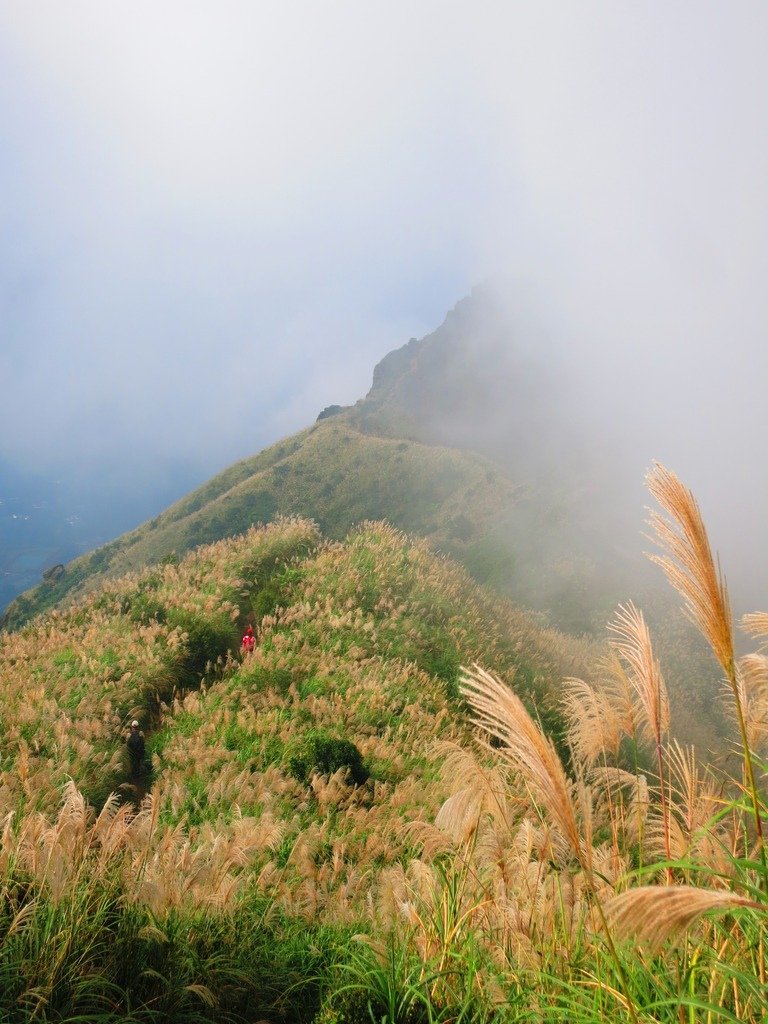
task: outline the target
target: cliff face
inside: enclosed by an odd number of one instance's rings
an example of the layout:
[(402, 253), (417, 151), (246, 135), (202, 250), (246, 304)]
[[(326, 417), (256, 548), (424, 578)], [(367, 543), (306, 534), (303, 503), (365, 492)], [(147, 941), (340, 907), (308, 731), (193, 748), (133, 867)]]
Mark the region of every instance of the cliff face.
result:
[(372, 387), (365, 399), (358, 403), (352, 415), (353, 422), (369, 432), (409, 436), (419, 441), (474, 449), (492, 455), (499, 446), (492, 443), (491, 432), (483, 426), (491, 407), (498, 412), (503, 397), (516, 390), (524, 375), (512, 356), (514, 341), (489, 295), (478, 291), (456, 305), (437, 330), (421, 339), (412, 338), (407, 344), (387, 355), (374, 369)]
[(519, 483), (559, 479), (563, 492), (586, 462), (588, 448), (566, 411), (572, 398), (569, 384), (544, 351), (533, 346), (524, 329), (487, 289), (478, 289), (457, 304), (437, 330), (388, 354), (374, 369), (372, 389), (350, 412), (350, 421), (364, 432), (410, 439), (473, 451), (490, 458)]

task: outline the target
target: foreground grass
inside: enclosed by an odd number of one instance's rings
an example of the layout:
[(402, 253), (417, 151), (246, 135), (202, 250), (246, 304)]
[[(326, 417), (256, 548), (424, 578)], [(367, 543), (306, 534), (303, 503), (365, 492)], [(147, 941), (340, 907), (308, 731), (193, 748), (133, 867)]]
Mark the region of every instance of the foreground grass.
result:
[(277, 914), (268, 900), (258, 894), (244, 893), (236, 909), (191, 901), (156, 916), (148, 905), (136, 899), (117, 860), (88, 878), (93, 852), (78, 864), (78, 876), (61, 885), (53, 870), (35, 875), (26, 862), (9, 865), (4, 877), (0, 923), (0, 1019), (7, 1021), (250, 1021), (265, 1018), (276, 1021), (311, 1021), (320, 1006), (323, 981), (349, 941), (344, 930), (330, 926), (300, 924)]
[[(570, 679), (565, 698), (571, 756), (565, 764), (512, 689), (479, 666), (463, 673), (462, 689), (477, 725), (491, 745), (471, 749), (462, 744), (445, 748), (443, 766), (452, 791), (433, 824), (418, 826), (422, 857), (387, 873), (378, 904), (377, 933), (389, 935), (387, 948), (370, 960), (353, 987), (375, 1007), (374, 1019), (387, 1020), (379, 992), (395, 972), (401, 1020), (429, 1005), (430, 1019), (763, 1022), (768, 1011), (768, 973), (765, 956), (768, 919), (768, 874), (764, 844), (766, 813), (764, 749), (768, 740), (768, 659), (762, 651), (736, 659), (726, 590), (711, 554), (696, 502), (671, 473), (657, 467), (650, 484), (665, 513), (652, 519), (663, 552), (658, 559), (709, 643), (727, 681), (726, 700), (741, 733), (740, 769), (729, 776), (697, 763), (694, 752), (669, 739), (669, 707), (663, 678), (642, 614), (631, 605), (621, 609), (611, 627), (613, 654), (598, 685)], [(751, 636), (768, 638), (768, 615), (755, 613), (742, 623)], [(632, 770), (632, 758), (644, 755), (656, 770)], [(354, 1021), (339, 999), (340, 1021)]]
[[(735, 774), (718, 774), (670, 738), (669, 702), (646, 622), (632, 605), (619, 610), (602, 661), (587, 674), (594, 651), (538, 628), (528, 617), (473, 586), (466, 574), (385, 525), (366, 523), (343, 542), (323, 543), (311, 523), (289, 520), (116, 583), (75, 609), (4, 641), (5, 735), (0, 792), (6, 807), (0, 844), (0, 1020), (313, 1021), (317, 1024), (558, 1021), (762, 1022), (768, 1000), (765, 951), (768, 891), (764, 749), (768, 736), (768, 661), (763, 649), (737, 660), (728, 604), (694, 500), (672, 476), (659, 468), (651, 483), (666, 515), (655, 520), (663, 566), (702, 630), (728, 683), (727, 700), (742, 740)], [(80, 789), (119, 769), (120, 723), (137, 709), (146, 714), (153, 762), (152, 794), (138, 807), (115, 796), (87, 802)], [(242, 658), (232, 651), (245, 621), (256, 624), (257, 647)], [(768, 637), (768, 617), (757, 614), (743, 623), (753, 637)]]

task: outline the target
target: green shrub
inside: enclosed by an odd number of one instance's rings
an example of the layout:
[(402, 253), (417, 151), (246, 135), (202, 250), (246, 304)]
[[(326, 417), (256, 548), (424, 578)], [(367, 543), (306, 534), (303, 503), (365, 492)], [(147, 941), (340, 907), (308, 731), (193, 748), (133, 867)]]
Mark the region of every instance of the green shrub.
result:
[(161, 624), (166, 623), (168, 616), (168, 608), (153, 594), (149, 593), (145, 590), (138, 590), (135, 595), (123, 598), (122, 605), (123, 611), (128, 613), (133, 621), (145, 625), (154, 620)]
[(237, 644), (237, 631), (229, 618), (217, 621), (188, 611), (172, 608), (168, 612), (167, 620), (171, 625), (180, 627), (187, 635), (186, 653), (181, 673), (189, 677), (188, 682), (196, 681), (205, 673), (208, 663), (215, 663), (218, 658), (223, 657)]
[(288, 603), (286, 591), (279, 577), (271, 580), (256, 593), (252, 599), (251, 606), (254, 617), (259, 619), (266, 615), (273, 614), (278, 606)]
[(288, 748), (286, 755), (287, 769), (294, 778), (303, 783), (307, 783), (314, 772), (324, 775), (330, 775), (342, 768), (348, 768), (351, 779), (358, 785), (365, 782), (369, 774), (365, 767), (360, 751), (351, 741), (333, 736), (322, 730), (312, 730), (293, 745)]

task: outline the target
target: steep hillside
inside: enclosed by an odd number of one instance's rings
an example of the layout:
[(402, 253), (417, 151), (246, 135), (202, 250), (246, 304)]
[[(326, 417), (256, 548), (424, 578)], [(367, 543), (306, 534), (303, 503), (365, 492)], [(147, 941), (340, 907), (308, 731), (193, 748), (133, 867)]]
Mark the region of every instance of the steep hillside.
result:
[[(517, 1024), (521, 1019), (679, 1022), (700, 1006), (713, 1007), (713, 1017), (757, 1024), (764, 1019), (765, 864), (758, 830), (768, 811), (744, 753), (732, 776), (716, 774), (669, 737), (663, 684), (640, 613), (626, 609), (613, 653), (546, 629), (490, 590), (479, 589), (463, 569), (386, 524), (362, 522), (343, 540), (324, 540), (313, 522), (292, 517), (110, 581), (81, 601), (0, 638), (0, 1011), (3, 1020), (157, 1024), (272, 1021), (276, 1024), (431, 1024)], [(766, 749), (765, 658), (756, 653), (736, 664), (721, 600), (698, 588), (703, 629), (730, 675), (755, 754)], [(128, 723), (136, 716), (146, 736), (146, 754), (132, 765), (125, 742)], [(700, 544), (690, 577), (714, 579), (714, 563)], [(745, 626), (758, 639), (768, 631), (768, 616), (755, 615)], [(239, 647), (247, 623), (256, 633), (252, 651)], [(694, 510), (681, 522), (698, 539)]]
[(440, 549), (460, 558), (479, 581), (491, 582), (520, 602), (549, 613), (557, 624), (573, 631), (599, 627), (622, 592), (627, 555), (607, 533), (599, 511), (605, 504), (593, 467), (588, 472), (578, 427), (562, 412), (566, 388), (551, 369), (524, 352), (490, 294), (480, 290), (457, 305), (438, 330), (387, 355), (375, 369), (371, 392), (352, 408), (329, 407), (314, 426), (226, 470), (149, 523), (69, 565), (62, 574), (21, 597), (8, 608), (5, 622), (10, 628), (90, 585), (92, 579), (124, 572), (233, 534), (278, 515), (299, 514), (313, 518), (328, 536), (341, 537), (356, 522), (366, 518), (386, 519), (397, 527), (430, 538)]
[[(110, 582), (80, 603), (0, 638), (0, 821), (0, 882), (12, 940), (0, 945), (0, 1011), (39, 998), (50, 1020), (100, 1008), (110, 1021), (145, 1006), (143, 1019), (175, 1020), (194, 1009), (198, 1019), (257, 1019), (298, 981), (275, 963), (283, 953), (254, 951), (255, 935), (271, 935), (279, 915), (304, 921), (302, 985), (313, 993), (304, 1003), (308, 1020), (317, 991), (308, 942), (327, 919), (337, 930), (360, 921), (382, 871), (408, 861), (419, 847), (414, 824), (431, 820), (446, 794), (434, 743), (469, 736), (457, 683), (460, 663), (481, 659), (516, 681), (518, 692), (556, 735), (562, 726), (557, 701), (561, 676), (588, 672), (589, 648), (538, 626), (528, 616), (476, 587), (465, 572), (387, 525), (364, 523), (342, 541), (323, 541), (313, 523), (293, 518), (200, 549), (183, 559)], [(125, 729), (136, 716), (147, 736), (147, 763), (134, 775), (126, 758)], [(239, 638), (247, 621), (254, 624), (258, 644), (250, 654), (239, 651)], [(49, 926), (54, 936), (36, 957), (29, 946)], [(326, 967), (334, 946), (326, 941), (322, 958)], [(102, 812), (95, 821), (82, 796)], [(24, 928), (16, 928), (14, 915), (23, 912)]]
[(228, 469), (153, 520), (100, 549), (68, 564), (62, 576), (25, 594), (7, 608), (6, 627), (18, 626), (35, 614), (89, 588), (99, 580), (185, 553), (195, 546), (231, 536), (258, 522), (269, 522), (277, 516), (297, 514), (312, 517), (328, 537), (341, 538), (357, 522), (372, 518), (385, 518), (401, 529), (429, 538), (442, 549), (470, 560), (483, 557), (492, 524), (516, 502), (514, 484), (486, 460), (459, 450), (426, 446), (417, 442), (365, 435), (350, 426), (345, 415), (320, 423)]
[[(51, 809), (65, 780), (72, 779), (96, 803), (121, 780), (122, 728), (135, 715), (165, 737), (152, 741), (158, 753), (172, 737), (175, 712), (162, 706), (195, 690), (193, 703), (233, 712), (247, 700), (264, 701), (264, 710), (293, 706), (299, 723), (313, 720), (338, 730), (344, 721), (350, 739), (380, 737), (395, 723), (388, 706), (401, 708), (429, 697), (429, 716), (455, 717), (455, 683), (460, 662), (480, 658), (518, 676), (519, 684), (544, 718), (555, 714), (559, 679), (573, 669), (583, 670), (586, 646), (544, 629), (506, 602), (478, 589), (463, 571), (388, 526), (363, 524), (342, 542), (322, 541), (316, 526), (306, 520), (288, 519), (197, 550), (177, 564), (167, 563), (109, 582), (79, 603), (0, 639), (3, 753), (0, 814), (13, 810), (23, 792), (25, 806)], [(238, 655), (239, 639), (246, 620), (256, 625), (259, 644), (243, 662)], [(348, 698), (358, 683), (376, 707), (366, 711)], [(208, 716), (203, 713), (186, 735), (206, 735)], [(393, 752), (399, 748), (388, 740), (379, 746)], [(423, 723), (427, 741), (432, 717)], [(413, 717), (398, 724), (411, 730)], [(206, 694), (196, 693), (206, 676)], [(262, 731), (274, 736), (280, 731), (265, 726)], [(387, 760), (380, 749), (374, 762)]]

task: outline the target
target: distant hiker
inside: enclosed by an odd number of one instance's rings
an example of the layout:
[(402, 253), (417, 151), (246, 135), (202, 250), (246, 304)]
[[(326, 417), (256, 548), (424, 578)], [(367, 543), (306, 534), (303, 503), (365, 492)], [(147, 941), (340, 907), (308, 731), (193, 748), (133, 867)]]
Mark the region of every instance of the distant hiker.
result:
[(241, 646), (246, 653), (250, 652), (254, 649), (256, 641), (253, 631), (253, 627), (249, 624), (242, 639)]
[(126, 742), (130, 757), (132, 773), (137, 775), (144, 761), (145, 747), (145, 740), (143, 732), (139, 731), (139, 721), (135, 720), (131, 722), (130, 732), (128, 736)]

